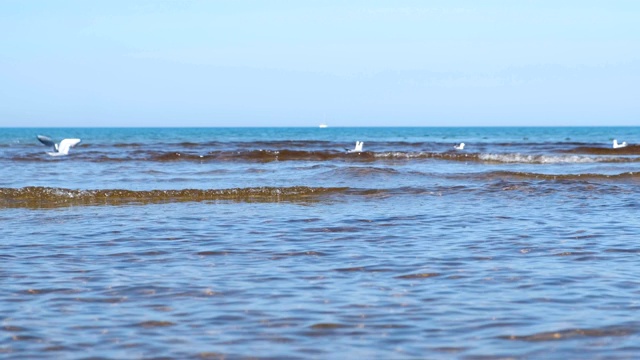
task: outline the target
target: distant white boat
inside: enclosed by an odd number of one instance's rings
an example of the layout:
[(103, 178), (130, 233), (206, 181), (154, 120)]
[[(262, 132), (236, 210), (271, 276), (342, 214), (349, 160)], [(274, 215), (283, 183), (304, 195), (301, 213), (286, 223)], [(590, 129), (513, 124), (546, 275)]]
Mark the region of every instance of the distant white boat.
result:
[(615, 138), (613, 141), (613, 147), (614, 149), (626, 147), (627, 145), (626, 141), (619, 144)]
[(322, 122), (319, 126), (319, 128), (327, 128), (328, 126), (327, 124), (323, 123)]
[(454, 145), (454, 149), (459, 150), (463, 150), (465, 146), (465, 143), (461, 143), (457, 145)]

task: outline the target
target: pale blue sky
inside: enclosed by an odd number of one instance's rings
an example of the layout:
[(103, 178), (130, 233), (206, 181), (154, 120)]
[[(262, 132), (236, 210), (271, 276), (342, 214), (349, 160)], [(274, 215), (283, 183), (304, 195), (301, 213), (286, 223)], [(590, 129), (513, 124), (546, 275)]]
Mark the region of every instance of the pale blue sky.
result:
[(332, 126), (399, 126), (640, 125), (640, 0), (571, 0), (463, 0), (429, 1), (385, 0), (210, 1), (60, 0), (1, 0), (0, 5), (0, 126), (316, 126), (323, 121)]

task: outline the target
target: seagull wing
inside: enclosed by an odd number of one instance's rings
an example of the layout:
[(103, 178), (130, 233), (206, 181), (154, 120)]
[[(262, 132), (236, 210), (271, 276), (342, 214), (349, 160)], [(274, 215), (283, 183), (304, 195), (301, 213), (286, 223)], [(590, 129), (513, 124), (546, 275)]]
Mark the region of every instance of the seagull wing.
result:
[(70, 148), (76, 145), (82, 141), (79, 139), (63, 139), (60, 143), (59, 145), (58, 152), (62, 154), (67, 155), (69, 151)]
[(50, 146), (55, 147), (55, 143), (50, 137), (41, 135), (37, 135), (37, 139), (43, 144), (47, 146)]

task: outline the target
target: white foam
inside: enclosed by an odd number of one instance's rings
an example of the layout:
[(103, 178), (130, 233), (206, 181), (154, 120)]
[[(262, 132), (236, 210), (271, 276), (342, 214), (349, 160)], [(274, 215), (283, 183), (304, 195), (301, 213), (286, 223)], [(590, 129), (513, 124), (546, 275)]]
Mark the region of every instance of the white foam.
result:
[(483, 161), (490, 161), (508, 163), (533, 163), (544, 164), (567, 163), (590, 163), (597, 162), (597, 159), (588, 156), (570, 155), (557, 156), (541, 155), (529, 155), (519, 154), (483, 154), (479, 155), (479, 159)]

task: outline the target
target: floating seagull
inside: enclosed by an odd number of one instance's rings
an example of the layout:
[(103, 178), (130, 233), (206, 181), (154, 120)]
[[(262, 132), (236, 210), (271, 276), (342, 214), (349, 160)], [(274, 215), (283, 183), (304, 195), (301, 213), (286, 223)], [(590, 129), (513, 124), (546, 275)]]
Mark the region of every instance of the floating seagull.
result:
[(457, 145), (454, 145), (454, 149), (459, 150), (463, 150), (465, 146), (465, 143), (461, 143)]
[(345, 150), (349, 153), (358, 152), (362, 152), (363, 150), (363, 142), (361, 141), (356, 141), (356, 143), (355, 148), (350, 150), (351, 149), (347, 149)]
[(615, 138), (613, 141), (613, 147), (614, 149), (626, 147), (627, 145), (627, 143), (625, 142), (620, 143), (622, 144), (618, 144), (617, 140)]
[(57, 145), (50, 137), (41, 135), (37, 135), (38, 140), (42, 143), (47, 146), (52, 146), (54, 151), (52, 152), (46, 152), (52, 156), (61, 156), (68, 155), (70, 148), (76, 145), (82, 141), (79, 139), (64, 139)]

